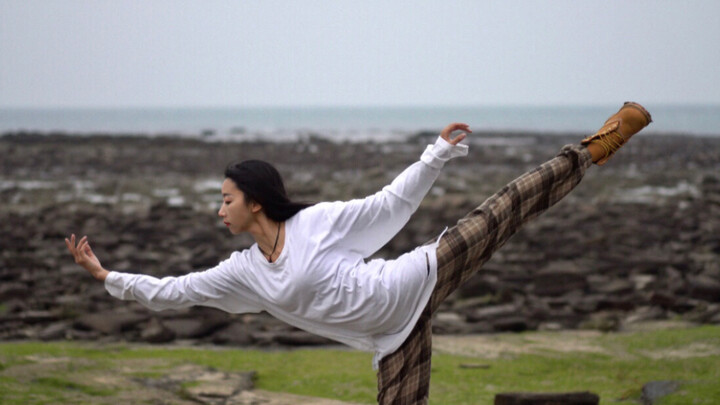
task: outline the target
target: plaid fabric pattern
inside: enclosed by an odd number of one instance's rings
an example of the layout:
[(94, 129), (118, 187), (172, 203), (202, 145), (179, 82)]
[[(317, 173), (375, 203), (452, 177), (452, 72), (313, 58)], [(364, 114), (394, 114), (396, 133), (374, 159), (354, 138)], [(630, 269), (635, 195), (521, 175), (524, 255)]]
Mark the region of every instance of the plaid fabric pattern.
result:
[(432, 340), (431, 318), (432, 314), (429, 310), (429, 306), (427, 306), (409, 336), (399, 349), (383, 358), (379, 366), (378, 377), (378, 394), (377, 399), (379, 404), (427, 404), (429, 393), (429, 386), (431, 362)]
[(428, 400), (430, 376), (431, 350), (431, 317), (443, 300), (479, 270), (482, 266), (523, 224), (539, 215), (568, 194), (582, 179), (586, 170), (592, 163), (590, 153), (582, 145), (566, 145), (555, 158), (524, 174), (507, 185), (463, 218), (441, 238), (437, 251), (438, 269), (438, 279), (430, 300), (414, 329), (400, 348), (381, 360), (378, 375), (378, 403), (402, 405), (408, 404), (426, 404)]

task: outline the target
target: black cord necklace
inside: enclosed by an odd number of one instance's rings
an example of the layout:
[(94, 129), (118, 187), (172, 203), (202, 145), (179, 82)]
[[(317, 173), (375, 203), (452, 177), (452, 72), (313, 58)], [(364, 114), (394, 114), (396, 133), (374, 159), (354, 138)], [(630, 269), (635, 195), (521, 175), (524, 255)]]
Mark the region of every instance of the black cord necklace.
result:
[[(272, 251), (268, 256), (268, 260), (271, 264), (272, 262), (272, 256), (276, 250), (278, 244), (279, 238), (279, 236), (281, 224), (279, 221), (278, 226), (276, 238)], [(261, 249), (260, 249), (263, 254), (265, 254), (265, 252)]]

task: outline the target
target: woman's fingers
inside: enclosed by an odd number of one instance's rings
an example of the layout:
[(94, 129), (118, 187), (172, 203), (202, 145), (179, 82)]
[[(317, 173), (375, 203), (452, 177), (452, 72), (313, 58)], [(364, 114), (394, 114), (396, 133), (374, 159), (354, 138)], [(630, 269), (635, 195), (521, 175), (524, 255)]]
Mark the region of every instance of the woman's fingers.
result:
[(75, 258), (76, 254), (75, 239), (75, 234), (71, 235), (70, 239), (66, 238), (65, 241), (69, 251)]
[(89, 249), (89, 245), (87, 240), (87, 236), (83, 236), (76, 244), (76, 237), (73, 233), (70, 238), (71, 239), (65, 238), (65, 242), (68, 249), (73, 256), (76, 262), (79, 263), (86, 259), (88, 255), (86, 249)]
[(450, 137), (452, 132), (460, 130), (470, 133), (472, 132), (470, 129), (468, 124), (462, 123), (452, 123), (447, 126), (441, 131), (441, 137), (453, 145), (457, 145), (461, 141), (467, 137), (467, 133), (464, 132), (453, 138)]
[(87, 251), (89, 244), (86, 236), (84, 236), (79, 242), (77, 248), (78, 255), (80, 259), (87, 259), (88, 256)]

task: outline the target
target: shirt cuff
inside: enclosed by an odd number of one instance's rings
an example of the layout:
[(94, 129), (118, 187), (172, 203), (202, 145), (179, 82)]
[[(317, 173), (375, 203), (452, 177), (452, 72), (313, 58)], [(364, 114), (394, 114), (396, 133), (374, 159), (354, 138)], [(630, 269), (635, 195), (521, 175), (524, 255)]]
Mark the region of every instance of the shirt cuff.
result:
[(110, 271), (106, 278), (104, 282), (105, 289), (107, 290), (110, 295), (116, 298), (124, 300), (132, 299), (132, 297), (125, 297), (123, 293), (124, 289), (124, 280), (121, 274), (114, 271)]
[(465, 156), (468, 154), (468, 146), (463, 144), (452, 145), (439, 136), (435, 143), (435, 144), (427, 146), (421, 157), (421, 161), (436, 169), (441, 169), (446, 162), (454, 157)]

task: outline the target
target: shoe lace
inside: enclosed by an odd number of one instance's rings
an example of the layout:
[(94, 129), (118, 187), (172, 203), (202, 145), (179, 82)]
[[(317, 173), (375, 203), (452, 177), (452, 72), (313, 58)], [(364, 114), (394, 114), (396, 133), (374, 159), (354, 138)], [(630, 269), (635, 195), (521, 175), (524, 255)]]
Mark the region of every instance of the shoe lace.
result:
[(615, 153), (625, 142), (624, 136), (615, 131), (607, 134), (596, 139), (595, 142), (600, 145), (603, 149), (605, 153), (605, 157), (608, 157)]

